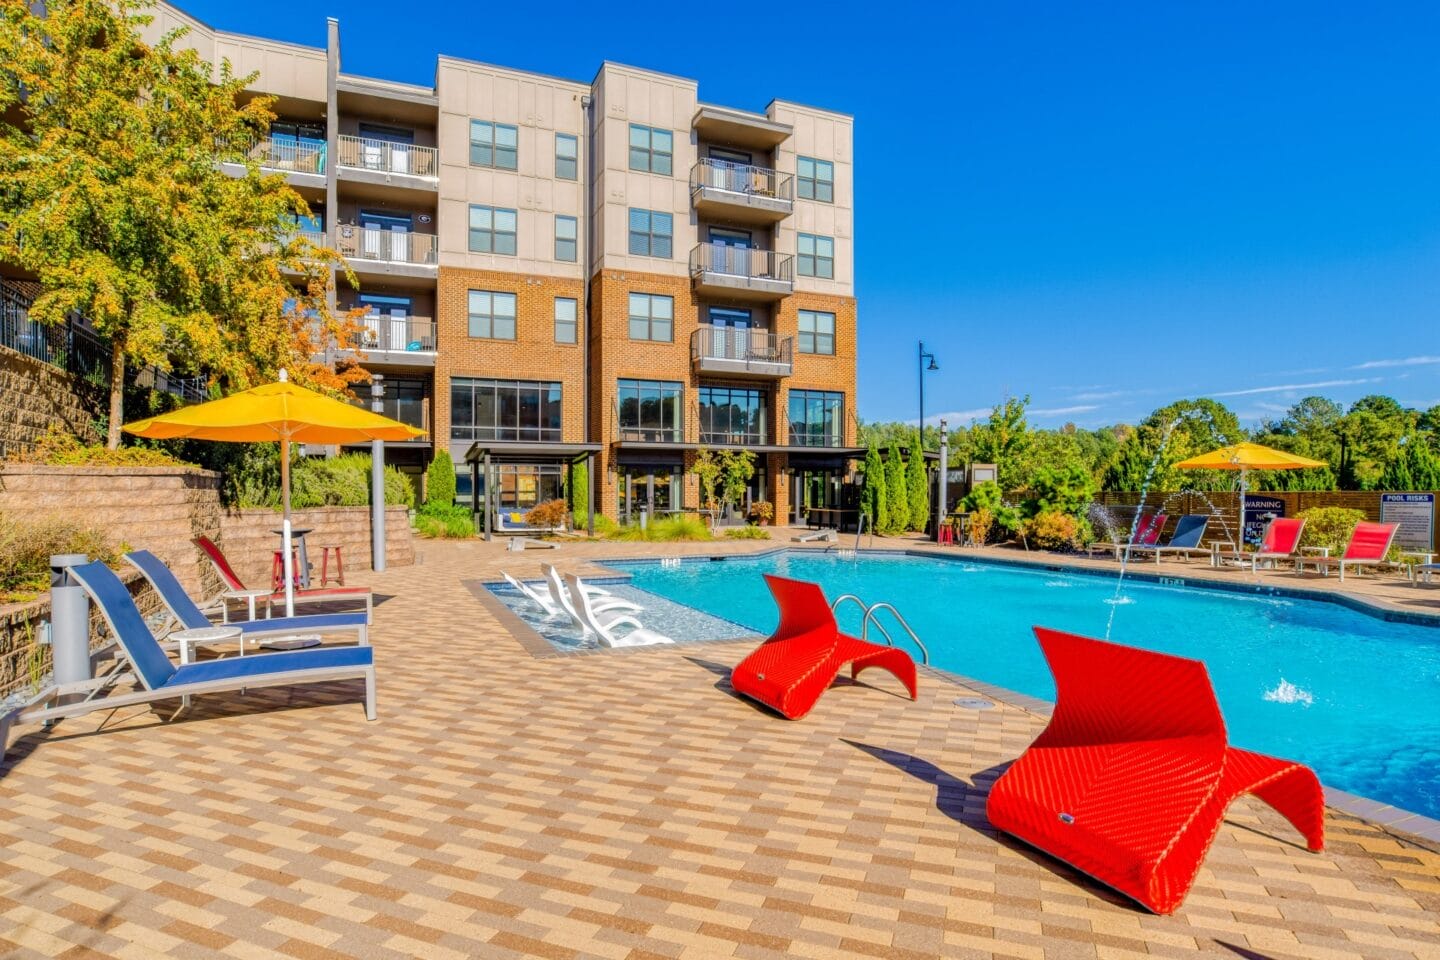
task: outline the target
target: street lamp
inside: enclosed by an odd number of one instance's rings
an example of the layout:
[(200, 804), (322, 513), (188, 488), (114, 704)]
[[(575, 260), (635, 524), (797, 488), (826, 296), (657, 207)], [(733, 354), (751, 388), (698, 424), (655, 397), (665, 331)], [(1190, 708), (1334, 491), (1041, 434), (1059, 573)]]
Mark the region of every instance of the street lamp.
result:
[[(923, 452), (924, 445), (923, 438), (924, 420), (924, 377), (927, 372), (939, 371), (934, 354), (925, 350), (924, 343), (920, 341), (918, 347), (919, 415), (920, 448)], [(927, 358), (929, 362), (928, 367), (926, 363)]]

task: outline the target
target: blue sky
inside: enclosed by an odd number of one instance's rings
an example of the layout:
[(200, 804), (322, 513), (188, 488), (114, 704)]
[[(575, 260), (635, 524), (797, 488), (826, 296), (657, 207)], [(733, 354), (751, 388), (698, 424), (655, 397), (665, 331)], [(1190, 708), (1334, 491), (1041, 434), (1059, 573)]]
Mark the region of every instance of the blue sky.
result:
[[(180, 0), (186, 10), (217, 27), (320, 45), (326, 14), (340, 17), (345, 70), (428, 84), (438, 52), (588, 80), (605, 58), (697, 78), (705, 101), (759, 110), (776, 95), (856, 115), (857, 290), (861, 320), (860, 413), (869, 421), (917, 417), (916, 341), (937, 353), (941, 370), (926, 377), (927, 420), (944, 411), (963, 423), (1009, 393), (1031, 395), (1034, 423), (1096, 425), (1140, 419), (1156, 406), (1184, 396), (1215, 396), (1252, 423), (1313, 392), (1344, 401), (1377, 391), (1422, 408), (1440, 403), (1440, 20), (1440, 3), (974, 3), (848, 7), (838, 4), (747, 6), (628, 3), (626, 16), (596, 19), (563, 4), (410, 5), (397, 17), (393, 3)], [(705, 45), (701, 10), (716, 18), (715, 35), (732, 39), (754, 29), (755, 43)]]

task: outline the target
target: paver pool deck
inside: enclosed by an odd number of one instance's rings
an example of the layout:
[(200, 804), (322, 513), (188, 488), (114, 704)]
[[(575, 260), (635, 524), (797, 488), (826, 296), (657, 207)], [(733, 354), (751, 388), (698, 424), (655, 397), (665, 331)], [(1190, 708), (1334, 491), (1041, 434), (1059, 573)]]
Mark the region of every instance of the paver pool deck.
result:
[[(374, 614), (381, 719), (365, 723), (358, 684), (204, 697), (172, 724), (147, 707), (65, 722), (50, 732), (23, 731), (0, 775), (0, 956), (11, 957), (721, 957), (1228, 957), (1320, 960), (1440, 957), (1440, 844), (1331, 810), (1324, 853), (1308, 854), (1284, 819), (1251, 799), (1234, 805), (1188, 899), (1175, 917), (1154, 917), (1065, 867), (994, 833), (984, 818), (985, 789), (1043, 727), (1043, 716), (1007, 703), (979, 712), (953, 704), (971, 692), (950, 676), (926, 670), (916, 704), (887, 675), (835, 687), (802, 722), (787, 722), (731, 694), (726, 673), (754, 643), (709, 643), (537, 659), (465, 584), (507, 571), (530, 577), (544, 560), (584, 574), (599, 557), (771, 550), (778, 542), (672, 545), (566, 543), (560, 550), (507, 554), (500, 543), (424, 543), (420, 563), (369, 577), (382, 599)], [(1436, 611), (1440, 590), (1346, 579), (1348, 587), (1404, 609)], [(1166, 564), (1195, 577), (1204, 567)]]

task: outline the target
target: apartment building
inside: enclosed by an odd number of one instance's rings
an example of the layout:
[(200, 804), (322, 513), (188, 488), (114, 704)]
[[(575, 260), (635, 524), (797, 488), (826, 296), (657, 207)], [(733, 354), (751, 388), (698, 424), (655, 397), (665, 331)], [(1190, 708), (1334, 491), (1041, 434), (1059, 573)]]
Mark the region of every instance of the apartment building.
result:
[(481, 487), (507, 513), (565, 493), (573, 465), (586, 462), (596, 508), (610, 517), (697, 507), (698, 483), (687, 471), (700, 447), (741, 447), (757, 454), (749, 500), (772, 502), (778, 519), (798, 519), (804, 506), (838, 508), (855, 455), (856, 307), (853, 285), (852, 118), (777, 99), (760, 114), (704, 103), (696, 81), (607, 62), (588, 84), (442, 56), (431, 88), (378, 79), (342, 69), (340, 24), (330, 19), (324, 49), (214, 31), (174, 7), (160, 6), (152, 30), (189, 27), (189, 39), (209, 61), (229, 58), (241, 75), (258, 70), (257, 91), (276, 96), (277, 121), (257, 150), (262, 166), (283, 172), (312, 205), (313, 217), (298, 225), (345, 254), (360, 284), (337, 292), (337, 306), (365, 308), (364, 331), (357, 343), (334, 345), (335, 356), (358, 350), (366, 367), (384, 375), (387, 413), (429, 431), (425, 440), (392, 445), (386, 456), (418, 478), (436, 450), (448, 449), (457, 464), (462, 497)]

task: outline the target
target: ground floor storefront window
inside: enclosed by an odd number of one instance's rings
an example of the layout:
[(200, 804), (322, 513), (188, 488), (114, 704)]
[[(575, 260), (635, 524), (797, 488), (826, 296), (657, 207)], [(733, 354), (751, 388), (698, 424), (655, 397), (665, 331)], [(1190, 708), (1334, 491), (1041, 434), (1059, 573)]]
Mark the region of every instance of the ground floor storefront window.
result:
[[(557, 464), (492, 464), (490, 471), (496, 497), (495, 502), (496, 509), (503, 512), (525, 512), (540, 503), (563, 497), (565, 466)], [(485, 478), (482, 470), (480, 481), (480, 500), (483, 508), (485, 501)], [(469, 488), (468, 471), (462, 471), (464, 487)]]
[(638, 522), (642, 510), (652, 517), (679, 511), (685, 508), (682, 465), (676, 464), (622, 464), (617, 467), (617, 514), (621, 522)]

